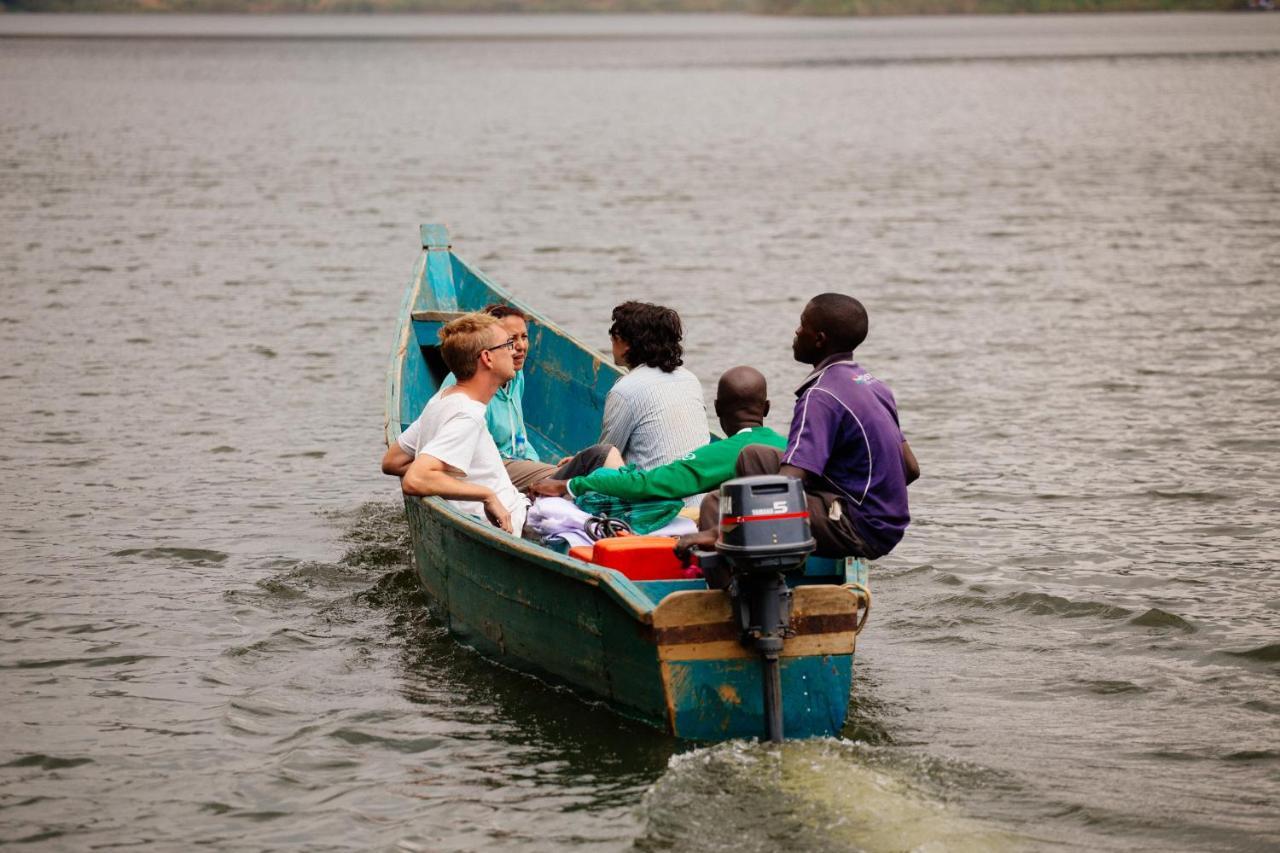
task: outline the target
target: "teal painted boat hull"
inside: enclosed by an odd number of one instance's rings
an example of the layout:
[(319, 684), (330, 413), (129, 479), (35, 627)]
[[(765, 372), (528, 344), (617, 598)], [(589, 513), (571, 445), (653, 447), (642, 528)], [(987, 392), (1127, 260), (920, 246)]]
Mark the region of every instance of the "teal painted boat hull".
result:
[[(764, 720), (759, 661), (739, 643), (727, 596), (698, 581), (633, 582), (613, 570), (584, 563), (503, 532), (437, 498), (404, 497), (417, 572), (435, 610), (459, 641), (505, 664), (565, 686), (681, 738), (706, 741), (763, 736)], [(495, 301), (518, 306), (530, 316), (530, 353), (525, 368), (525, 414), (532, 444), (546, 458), (557, 458), (598, 440), (604, 398), (621, 373), (597, 353), (506, 292), (454, 253), (442, 226), (422, 226), (422, 250), (401, 308), (387, 379), (386, 439), (389, 445), (416, 417), (445, 376), (435, 334), (452, 312), (475, 310)], [(785, 732), (788, 738), (836, 735), (844, 725), (850, 695), (855, 638), (870, 610), (863, 563), (811, 560), (795, 591), (793, 630), (782, 657)]]

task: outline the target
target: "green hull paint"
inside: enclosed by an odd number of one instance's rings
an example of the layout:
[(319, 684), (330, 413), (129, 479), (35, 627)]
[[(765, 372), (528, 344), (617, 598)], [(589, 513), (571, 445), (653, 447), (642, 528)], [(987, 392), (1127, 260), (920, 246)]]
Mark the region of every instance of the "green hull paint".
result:
[[(496, 660), (605, 701), (621, 713), (689, 739), (706, 740), (761, 736), (763, 719), (758, 661), (730, 653), (725, 659), (661, 660), (653, 622), (654, 608), (671, 592), (706, 589), (700, 582), (631, 582), (617, 572), (589, 565), (509, 535), (439, 499), (405, 498), (417, 572), (437, 612), (459, 640)], [(494, 301), (517, 305), (530, 315), (530, 356), (526, 365), (525, 413), (534, 446), (549, 459), (597, 441), (604, 399), (620, 372), (599, 355), (511, 296), (451, 252), (443, 227), (422, 226), (423, 248), (403, 303), (388, 371), (386, 437), (389, 444), (419, 413), (440, 383), (430, 366), (438, 321), (412, 318), (417, 312), (474, 310)], [(851, 684), (852, 654), (816, 654), (783, 659), (786, 734), (789, 738), (838, 734), (844, 723)], [(808, 582), (840, 584), (866, 567), (814, 563)]]

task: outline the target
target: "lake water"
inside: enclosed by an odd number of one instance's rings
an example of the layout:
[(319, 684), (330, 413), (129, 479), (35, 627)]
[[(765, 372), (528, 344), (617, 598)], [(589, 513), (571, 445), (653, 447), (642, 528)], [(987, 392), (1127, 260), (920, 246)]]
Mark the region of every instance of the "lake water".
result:
[[(761, 851), (1065, 849), (1270, 850), (1280, 846), (1280, 334), (1280, 15), (969, 18), (830, 21), (698, 17), (326, 18), (51, 17), (0, 15), (0, 687), (0, 844), (38, 848)], [(603, 348), (610, 306), (628, 297), (672, 304), (687, 320), (687, 361), (709, 392), (725, 367), (754, 363), (770, 376), (778, 429), (803, 369), (789, 359), (790, 335), (806, 297), (833, 288), (862, 297), (873, 320), (860, 360), (891, 384), (925, 476), (912, 489), (913, 524), (899, 550), (872, 570), (876, 607), (859, 647), (851, 721), (843, 739), (772, 747), (685, 745), (479, 658), (446, 636), (417, 592), (396, 485), (379, 474), (384, 374), (397, 309), (427, 221), (449, 224), (457, 251), (576, 334)]]

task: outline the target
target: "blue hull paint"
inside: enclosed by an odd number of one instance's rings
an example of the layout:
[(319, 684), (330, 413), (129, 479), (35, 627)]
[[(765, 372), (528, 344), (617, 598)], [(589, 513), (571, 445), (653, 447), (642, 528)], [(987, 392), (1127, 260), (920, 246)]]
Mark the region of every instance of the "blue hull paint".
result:
[[(764, 712), (758, 662), (753, 659), (686, 661), (671, 663), (671, 680), (677, 684), (689, 683), (692, 689), (679, 692), (682, 702), (676, 709), (676, 725), (682, 736), (697, 740), (759, 737), (765, 729)], [(852, 655), (814, 655), (781, 660), (781, 675), (784, 704), (784, 735), (791, 738), (837, 734), (844, 724), (852, 676)]]

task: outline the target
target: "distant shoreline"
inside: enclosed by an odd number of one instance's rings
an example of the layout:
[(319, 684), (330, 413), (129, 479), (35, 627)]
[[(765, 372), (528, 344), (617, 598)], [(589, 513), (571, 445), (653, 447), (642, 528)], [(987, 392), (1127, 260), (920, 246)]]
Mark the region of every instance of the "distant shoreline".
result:
[(476, 14), (504, 14), (729, 13), (777, 16), (878, 17), (907, 16), (1082, 14), (1106, 13), (1247, 11), (1258, 5), (1256, 0), (0, 0), (0, 13), (172, 14), (287, 15)]

